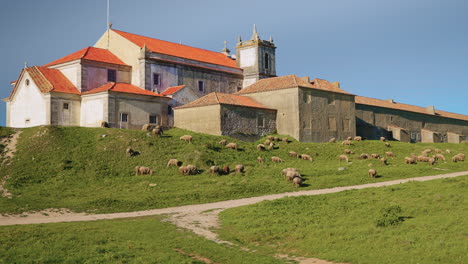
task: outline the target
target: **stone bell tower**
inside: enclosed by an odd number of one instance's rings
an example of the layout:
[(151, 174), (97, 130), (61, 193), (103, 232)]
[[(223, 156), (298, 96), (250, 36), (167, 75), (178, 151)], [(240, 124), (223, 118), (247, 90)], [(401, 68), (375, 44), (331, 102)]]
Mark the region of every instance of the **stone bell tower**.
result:
[(254, 24), (253, 34), (250, 40), (242, 41), (240, 35), (236, 47), (236, 56), (237, 66), (243, 69), (244, 80), (243, 81), (243, 88), (248, 86), (263, 78), (276, 77), (276, 68), (275, 51), (276, 47), (273, 42), (272, 38), (268, 41), (260, 39), (255, 25)]

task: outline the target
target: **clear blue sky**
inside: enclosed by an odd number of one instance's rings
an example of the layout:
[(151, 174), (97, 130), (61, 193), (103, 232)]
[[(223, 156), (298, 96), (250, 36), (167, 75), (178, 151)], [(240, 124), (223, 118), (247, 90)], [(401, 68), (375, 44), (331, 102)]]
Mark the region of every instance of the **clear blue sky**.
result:
[[(399, 102), (422, 106), (435, 105), (436, 109), (468, 114), (468, 0), (354, 0), (254, 1), (250, 0), (224, 1), (219, 0), (202, 1), (111, 0), (110, 19), (116, 29), (220, 52), (223, 47), (223, 41), (227, 40), (232, 51), (239, 34), (245, 39), (251, 37), (252, 25), (256, 23), (261, 38), (267, 39), (271, 34), (277, 46), (277, 75), (294, 74), (340, 82), (343, 89), (354, 94), (383, 99), (392, 98)], [(0, 98), (8, 97), (11, 90), (10, 81), (16, 80), (26, 60), (30, 66), (44, 64), (88, 46), (92, 46), (106, 29), (106, 0), (67, 1), (63, 0), (16, 0), (0, 2), (1, 69), (0, 74)], [(5, 125), (5, 104), (2, 100), (0, 104), (0, 125)]]

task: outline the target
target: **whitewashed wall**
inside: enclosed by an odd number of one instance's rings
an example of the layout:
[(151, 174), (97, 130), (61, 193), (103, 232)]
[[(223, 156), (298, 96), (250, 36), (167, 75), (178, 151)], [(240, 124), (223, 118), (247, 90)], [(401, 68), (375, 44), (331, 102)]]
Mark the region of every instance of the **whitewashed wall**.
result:
[(84, 127), (99, 127), (102, 121), (107, 121), (107, 113), (108, 97), (107, 93), (103, 93), (99, 94), (86, 95), (82, 96), (81, 107), (81, 118), (80, 125)]

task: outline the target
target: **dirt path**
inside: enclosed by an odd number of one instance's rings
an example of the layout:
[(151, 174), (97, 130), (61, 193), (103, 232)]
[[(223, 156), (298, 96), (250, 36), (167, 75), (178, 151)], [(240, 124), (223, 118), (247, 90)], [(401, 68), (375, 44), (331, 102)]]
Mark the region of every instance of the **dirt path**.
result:
[[(15, 133), (9, 137), (4, 139), (0, 143), (5, 145), (5, 148), (2, 154), (4, 159), (3, 158), (2, 164), (4, 164), (9, 165), (11, 162), (14, 155), (16, 151), (16, 147), (18, 140), (19, 137), (22, 131), (20, 130)], [(7, 176), (2, 179), (0, 179), (0, 192), (1, 196), (11, 199), (13, 195), (3, 186), (6, 184), (6, 180), (10, 178)]]

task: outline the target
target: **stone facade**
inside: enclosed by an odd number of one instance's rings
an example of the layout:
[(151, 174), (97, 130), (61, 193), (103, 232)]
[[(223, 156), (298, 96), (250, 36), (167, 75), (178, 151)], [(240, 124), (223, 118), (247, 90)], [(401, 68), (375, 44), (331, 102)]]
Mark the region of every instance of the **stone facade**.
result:
[(273, 133), (276, 131), (276, 110), (271, 110), (230, 105), (221, 105), (221, 115), (220, 113), (221, 121), (221, 135), (224, 135), (248, 141), (253, 141), (265, 135)]

